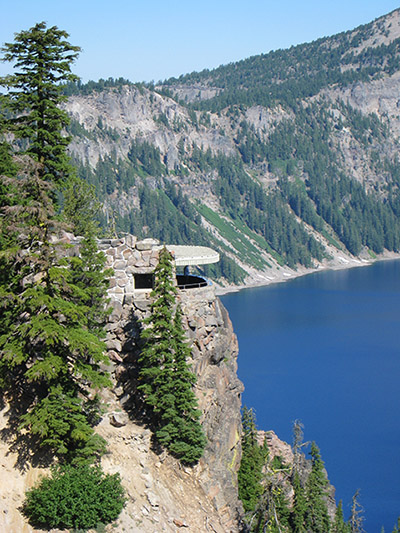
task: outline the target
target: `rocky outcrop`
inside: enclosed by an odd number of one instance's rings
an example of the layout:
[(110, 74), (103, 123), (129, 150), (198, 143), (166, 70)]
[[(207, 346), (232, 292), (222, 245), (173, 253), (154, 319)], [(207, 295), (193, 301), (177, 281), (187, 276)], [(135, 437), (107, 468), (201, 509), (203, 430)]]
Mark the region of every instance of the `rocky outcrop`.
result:
[[(269, 476), (272, 481), (281, 487), (290, 506), (293, 505), (294, 492), (292, 484), (292, 476), (293, 468), (295, 468), (300, 478), (302, 484), (304, 487), (311, 472), (312, 464), (311, 459), (307, 459), (302, 451), (295, 456), (292, 446), (282, 440), (276, 435), (274, 431), (266, 431), (260, 430), (258, 433), (258, 442), (261, 447), (266, 444), (268, 451), (267, 469), (269, 469)], [(334, 520), (336, 510), (335, 491), (334, 487), (329, 481), (327, 472), (324, 468), (324, 474), (326, 478), (326, 501), (328, 513), (331, 520)], [(282, 465), (282, 469), (273, 473), (270, 466), (277, 457)], [(285, 473), (285, 467), (289, 470)]]
[(201, 485), (212, 500), (215, 507), (222, 515), (227, 532), (233, 528), (240, 508), (237, 498), (237, 471), (239, 467), (241, 455), (240, 437), (241, 419), (240, 413), (242, 385), (237, 376), (237, 363), (238, 345), (228, 313), (215, 294), (213, 286), (202, 289), (196, 289), (181, 291), (180, 298), (188, 333), (193, 343), (193, 367), (198, 378), (197, 393), (203, 416), (202, 422), (208, 441), (204, 457), (201, 461), (199, 480)]
[[(83, 127), (82, 136), (75, 136), (70, 145), (70, 152), (77, 158), (95, 167), (100, 158), (116, 153), (118, 157), (125, 158), (137, 136), (151, 143), (159, 149), (169, 168), (173, 169), (178, 162), (179, 142), (189, 147), (194, 144), (205, 149), (209, 148), (214, 152), (234, 154), (234, 142), (213, 126), (193, 128), (193, 124), (187, 109), (172, 99), (147, 89), (130, 86), (124, 86), (120, 88), (84, 96), (71, 96), (65, 106), (70, 117)], [(206, 94), (211, 94), (207, 88)], [(115, 133), (110, 137), (110, 131)], [(167, 128), (163, 122), (168, 123)]]
[(172, 91), (175, 97), (185, 102), (190, 103), (198, 101), (210, 99), (216, 96), (221, 92), (221, 88), (213, 87), (206, 87), (203, 85), (175, 85), (172, 87)]

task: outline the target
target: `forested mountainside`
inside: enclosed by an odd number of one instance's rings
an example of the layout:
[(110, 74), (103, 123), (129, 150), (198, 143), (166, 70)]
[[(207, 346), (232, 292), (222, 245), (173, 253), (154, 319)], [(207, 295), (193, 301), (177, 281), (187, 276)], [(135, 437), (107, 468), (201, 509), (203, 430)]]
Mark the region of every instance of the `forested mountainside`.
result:
[(386, 251), (400, 251), (400, 163), (398, 153), (400, 126), (400, 9), (354, 30), (306, 44), (257, 56), (213, 70), (189, 74), (154, 85), (132, 84), (123, 79), (66, 85), (65, 91), (70, 96), (66, 108), (72, 119), (69, 130), (73, 137), (71, 152), (80, 175), (93, 184), (104, 203), (101, 222), (109, 232), (130, 232), (140, 237), (153, 236), (166, 243), (210, 245), (221, 252), (221, 262), (205, 271), (207, 275), (235, 283), (287, 269), (301, 269), (326, 264), (338, 257), (360, 256), (370, 258)]

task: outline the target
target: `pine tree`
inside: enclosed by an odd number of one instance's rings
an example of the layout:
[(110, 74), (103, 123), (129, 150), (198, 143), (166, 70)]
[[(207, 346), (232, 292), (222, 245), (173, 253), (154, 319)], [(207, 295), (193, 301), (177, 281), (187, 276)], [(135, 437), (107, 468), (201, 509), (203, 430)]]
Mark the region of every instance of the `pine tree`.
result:
[(66, 177), (72, 172), (66, 150), (71, 139), (63, 135), (62, 130), (69, 122), (67, 112), (59, 108), (59, 104), (65, 100), (60, 83), (78, 79), (71, 71), (71, 66), (81, 48), (71, 45), (67, 40), (68, 34), (55, 26), (47, 28), (44, 21), (29, 29), (16, 34), (14, 42), (5, 44), (1, 49), (4, 61), (13, 62), (17, 71), (13, 74), (0, 78), (0, 85), (5, 86), (8, 92), (2, 97), (3, 105), (11, 111), (11, 118), (4, 119), (5, 128), (17, 137), (28, 141), (27, 153), (40, 164), (38, 171), (41, 178), (59, 184), (65, 183)]
[(242, 437), (241, 441), (242, 447), (242, 456), (240, 466), (238, 473), (238, 483), (239, 497), (243, 504), (245, 512), (252, 514), (256, 508), (264, 489), (262, 484), (263, 474), (263, 469), (266, 459), (266, 449), (261, 447), (257, 441), (257, 431), (255, 414), (253, 409), (244, 406), (242, 413)]
[(350, 533), (351, 529), (350, 530), (350, 525), (344, 521), (343, 512), (342, 501), (340, 500), (336, 508), (335, 516), (334, 521), (332, 525), (332, 533)]
[(106, 269), (106, 257), (104, 253), (98, 251), (97, 244), (94, 234), (95, 230), (93, 226), (89, 224), (86, 230), (84, 238), (79, 247), (79, 255), (70, 258), (71, 279), (76, 287), (78, 297), (86, 307), (86, 315), (88, 328), (99, 336), (99, 338), (105, 338), (105, 333), (103, 327), (111, 310), (106, 304), (105, 296), (109, 283), (109, 279), (112, 274), (112, 269)]
[(77, 395), (73, 387), (68, 390), (66, 382), (53, 385), (49, 388), (47, 396), (38, 401), (37, 405), (26, 414), (21, 416), (20, 429), (27, 427), (33, 435), (37, 436), (41, 446), (51, 449), (58, 457), (63, 458), (69, 463), (76, 464), (91, 463), (106, 452), (106, 441), (94, 432), (88, 412), (93, 406), (98, 417), (98, 405)]
[(267, 462), (268, 456), (267, 438), (262, 445), (259, 444), (255, 416), (253, 409), (248, 409), (244, 406), (242, 414), (242, 456), (238, 476), (238, 483), (239, 495), (246, 513), (245, 517), (250, 531), (259, 532), (267, 531), (273, 533), (290, 531), (289, 519), (290, 515), (289, 505), (286, 496), (286, 483), (290, 468), (285, 465), (280, 458), (274, 457), (273, 461)]
[(162, 411), (160, 416), (161, 427), (156, 433), (157, 438), (161, 444), (168, 448), (177, 457), (185, 457), (185, 462), (192, 463), (197, 462), (203, 453), (206, 440), (198, 421), (202, 413), (197, 407), (197, 400), (193, 390), (197, 378), (188, 367), (187, 360), (191, 355), (190, 349), (187, 343), (182, 325), (182, 315), (179, 305), (175, 313), (173, 325), (173, 335), (171, 339), (173, 352), (173, 356), (170, 362), (170, 377), (166, 374), (167, 379), (164, 384), (165, 396), (160, 404)]
[(307, 502), (304, 488), (301, 483), (299, 473), (295, 471), (293, 479), (293, 491), (294, 489), (293, 506), (290, 518), (290, 522), (294, 533), (305, 533), (307, 530), (305, 526), (305, 519), (307, 511)]
[(326, 492), (327, 480), (324, 469), (324, 465), (317, 446), (314, 441), (311, 446), (312, 469), (306, 483), (306, 493), (307, 503), (306, 524), (307, 528), (315, 533), (326, 533), (330, 527), (330, 522), (327, 510), (326, 497)]
[(175, 302), (176, 289), (172, 281), (172, 264), (168, 252), (164, 249), (160, 251), (159, 260), (154, 277), (154, 289), (151, 294), (153, 300), (151, 304), (151, 316), (144, 321), (145, 328), (141, 336), (144, 346), (139, 359), (141, 384), (139, 388), (143, 393), (147, 404), (157, 412), (160, 399), (158, 392), (159, 383), (162, 379), (163, 371), (167, 372), (166, 366), (172, 357), (172, 350), (171, 343), (173, 324), (173, 314)]
[(151, 409), (154, 415), (157, 440), (184, 463), (192, 464), (197, 462), (203, 454), (206, 442), (199, 420), (200, 412), (197, 408), (197, 400), (193, 390), (196, 380), (195, 375), (190, 371), (187, 360), (190, 356), (190, 350), (186, 342), (181, 320), (181, 312), (176, 303), (176, 289), (172, 280), (173, 269), (171, 254), (164, 247), (159, 253), (159, 262), (155, 271), (155, 282), (152, 294), (151, 315), (145, 322), (146, 327), (142, 333), (143, 348), (139, 360), (140, 367), (139, 376), (141, 383), (138, 388), (143, 393), (144, 401)]
[(89, 234), (98, 235), (99, 229), (96, 220), (102, 205), (96, 197), (95, 191), (95, 187), (82, 179), (72, 176), (63, 190), (63, 215), (67, 222), (73, 225), (75, 234), (81, 236)]
[(108, 375), (100, 369), (100, 364), (107, 362), (104, 343), (100, 340), (105, 319), (104, 300), (107, 283), (103, 257), (98, 255), (93, 237), (88, 236), (82, 245), (82, 258), (68, 258), (66, 247), (56, 240), (62, 227), (56, 200), (60, 187), (67, 183), (70, 169), (66, 152), (68, 139), (63, 136), (62, 129), (68, 121), (65, 112), (57, 108), (62, 99), (59, 82), (75, 78), (69, 70), (78, 50), (63, 39), (68, 35), (54, 27), (47, 30), (42, 22), (26, 32), (17, 33), (15, 43), (4, 45), (4, 60), (13, 61), (20, 72), (0, 80), (8, 89), (1, 102), (13, 112), (1, 119), (2, 133), (7, 132), (27, 141), (29, 155), (13, 157), (9, 148), (4, 142), (0, 150), (1, 189), (0, 249), (0, 381), (8, 399), (12, 404), (19, 427), (27, 429), (43, 445), (71, 461), (92, 460), (104, 451), (104, 441), (95, 435), (93, 429), (93, 415), (99, 407), (90, 399), (94, 389), (111, 384)]
[[(0, 209), (4, 207), (8, 204), (11, 193), (11, 185), (8, 178), (14, 177), (17, 171), (17, 166), (12, 156), (11, 147), (4, 139), (0, 144)], [(2, 217), (0, 217), (0, 250), (10, 244), (10, 235), (1, 229), (3, 225)], [(4, 258), (0, 255), (0, 265)], [(14, 198), (16, 195), (16, 191), (14, 191)], [(1, 275), (2, 270), (0, 266), (0, 274)], [(1, 129), (0, 131), (0, 141), (1, 139)]]
[[(67, 115), (56, 107), (62, 100), (57, 83), (72, 78), (70, 64), (76, 55), (77, 48), (62, 40), (67, 34), (54, 27), (49, 29), (42, 23), (16, 36), (16, 43), (5, 45), (6, 60), (14, 60), (23, 71), (0, 80), (10, 91), (3, 98), (13, 113), (12, 119), (0, 117), (0, 134), (12, 133), (18, 138), (27, 140), (29, 156), (12, 157), (10, 147), (3, 142), (0, 147), (0, 382), (2, 393), (10, 404), (10, 425), (16, 441), (28, 434), (25, 444), (46, 447), (68, 464), (69, 477), (61, 488), (55, 479), (46, 480), (28, 495), (24, 510), (31, 519), (40, 521), (40, 525), (49, 526), (54, 517), (54, 504), (69, 516), (74, 513), (80, 521), (90, 515), (90, 526), (115, 519), (123, 506), (123, 490), (117, 475), (110, 486), (111, 475), (101, 479), (101, 467), (88, 471), (85, 463), (95, 462), (106, 450), (106, 441), (94, 432), (93, 426), (99, 419), (99, 401), (93, 390), (111, 384), (107, 373), (100, 369), (100, 364), (108, 362), (101, 339), (105, 316), (105, 294), (107, 283), (103, 256), (97, 253), (93, 233), (89, 232), (81, 247), (81, 258), (69, 258), (65, 246), (56, 238), (61, 228), (56, 202), (60, 187), (67, 183), (70, 171), (65, 149), (68, 143), (61, 130), (67, 122)], [(97, 473), (90, 489), (99, 490), (100, 483), (105, 482), (101, 489), (111, 503), (112, 515), (98, 504), (103, 495), (92, 501), (77, 501), (83, 490), (88, 493), (85, 482), (93, 471)], [(40, 507), (43, 502), (48, 504), (50, 484), (50, 505)], [(76, 491), (71, 498), (71, 481)], [(109, 497), (116, 495), (118, 505)], [(27, 450), (23, 445), (20, 450), (24, 455)]]
[[(44, 446), (54, 445), (55, 452), (88, 456), (88, 446), (93, 444), (92, 429), (88, 421), (84, 436), (81, 413), (72, 405), (83, 405), (92, 388), (102, 388), (110, 383), (108, 376), (100, 368), (100, 364), (107, 362), (104, 343), (99, 339), (100, 327), (106, 316), (99, 311), (103, 306), (106, 287), (106, 275), (95, 251), (87, 249), (85, 260), (67, 257), (65, 248), (52, 238), (59, 226), (51, 196), (52, 185), (38, 176), (34, 162), (15, 178), (18, 188), (18, 201), (2, 208), (4, 216), (2, 231), (8, 233), (11, 245), (3, 248), (2, 253), (0, 294), (1, 298), (0, 372), (3, 388), (14, 403), (24, 402), (27, 413), (20, 417), (21, 427), (28, 427)], [(70, 429), (64, 433), (64, 445), (56, 440), (62, 440), (63, 429), (57, 430), (63, 422), (51, 418), (61, 415), (60, 405), (64, 405)], [(104, 446), (97, 438), (100, 453)], [(93, 270), (89, 278), (86, 264)], [(47, 430), (43, 425), (44, 420), (48, 425)]]

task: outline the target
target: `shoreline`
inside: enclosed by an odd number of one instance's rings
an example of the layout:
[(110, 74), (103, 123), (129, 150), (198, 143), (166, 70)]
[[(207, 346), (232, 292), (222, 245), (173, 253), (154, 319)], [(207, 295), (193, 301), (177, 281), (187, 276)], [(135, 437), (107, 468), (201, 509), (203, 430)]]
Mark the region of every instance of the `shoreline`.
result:
[[(350, 256), (337, 257), (324, 264), (322, 263), (314, 268), (309, 268), (301, 267), (297, 270), (282, 267), (282, 272), (275, 271), (270, 273), (265, 271), (261, 272), (255, 274), (253, 279), (249, 275), (250, 282), (239, 285), (233, 285), (225, 287), (221, 286), (214, 282), (215, 289), (217, 297), (223, 296), (227, 294), (253, 288), (258, 288), (267, 286), (292, 280), (302, 276), (310, 275), (318, 272), (340, 270), (344, 270), (353, 268), (370, 266), (377, 262), (400, 259), (400, 252), (394, 252), (386, 251), (375, 258), (371, 258), (359, 257), (355, 258)], [(276, 277), (271, 277), (273, 275)]]

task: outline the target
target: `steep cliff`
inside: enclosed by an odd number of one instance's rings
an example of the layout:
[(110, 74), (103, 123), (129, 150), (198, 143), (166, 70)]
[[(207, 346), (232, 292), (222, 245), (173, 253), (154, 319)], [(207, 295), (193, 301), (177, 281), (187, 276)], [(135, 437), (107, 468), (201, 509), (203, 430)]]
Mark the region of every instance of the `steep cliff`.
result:
[[(109, 452), (102, 460), (105, 472), (120, 472), (129, 499), (118, 521), (117, 531), (144, 533), (158, 531), (175, 532), (181, 528), (199, 532), (236, 533), (239, 529), (241, 506), (237, 496), (237, 471), (241, 458), (240, 435), (240, 398), (243, 387), (236, 375), (237, 343), (228, 314), (216, 296), (213, 286), (179, 291), (179, 298), (184, 314), (184, 324), (192, 344), (192, 365), (198, 379), (195, 391), (203, 414), (201, 420), (208, 442), (204, 456), (195, 468), (183, 467), (166, 453), (155, 449), (151, 431), (143, 420), (143, 407), (136, 393), (138, 341), (142, 320), (147, 316), (149, 307), (149, 290), (133, 290), (129, 281), (133, 274), (152, 272), (157, 261), (159, 247), (155, 241), (142, 242), (131, 236), (120, 239), (106, 240), (99, 243), (114, 270), (109, 292), (113, 309), (107, 325), (107, 345), (110, 362), (109, 368), (114, 384), (112, 390), (102, 392), (105, 411), (97, 430), (107, 440)], [(0, 452), (2, 495), (0, 513), (0, 529), (12, 533), (33, 531), (18, 510), (22, 502), (25, 490), (34, 484), (43, 471), (28, 460), (20, 470), (17, 466), (20, 455), (12, 447), (12, 434), (1, 443)], [(2, 430), (6, 427), (9, 407), (5, 406), (2, 412)], [(79, 242), (71, 237), (73, 246), (70, 253), (78, 253)]]

